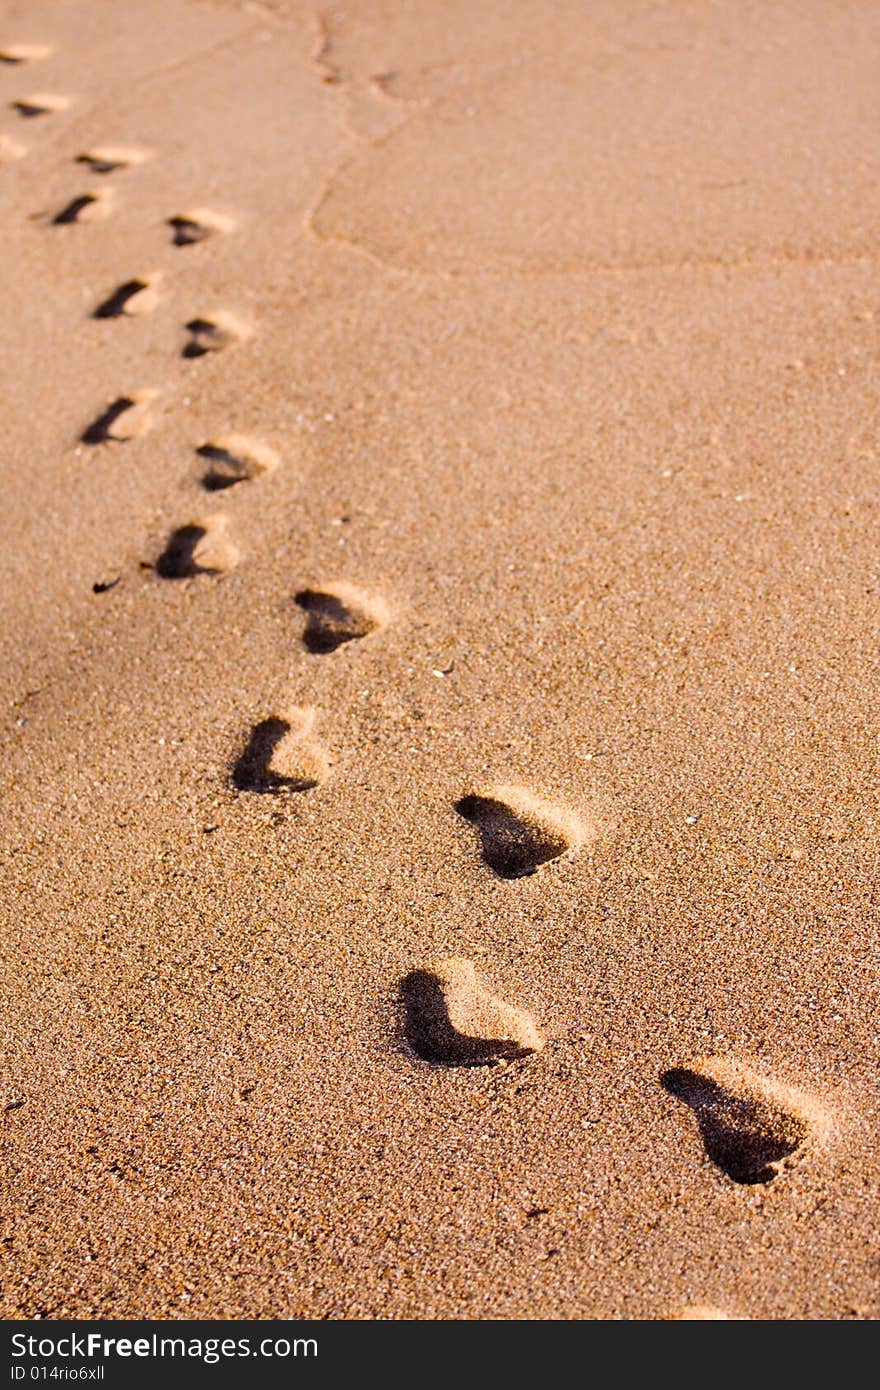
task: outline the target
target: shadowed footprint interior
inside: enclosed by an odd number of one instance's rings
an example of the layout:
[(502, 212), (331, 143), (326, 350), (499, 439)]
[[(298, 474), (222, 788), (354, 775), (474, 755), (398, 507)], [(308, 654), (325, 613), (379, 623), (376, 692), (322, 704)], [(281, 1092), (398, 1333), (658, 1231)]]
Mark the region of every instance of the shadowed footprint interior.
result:
[(461, 958), (451, 958), (423, 969), (414, 970), (401, 981), (400, 988), (404, 1036), (411, 1047), (422, 1059), (444, 1066), (491, 1065), (501, 1060), (523, 1057), (544, 1047), (544, 1038), (528, 1013), (505, 1002), (494, 995), (469, 961)]
[(295, 594), (295, 602), (309, 615), (302, 641), (312, 654), (325, 654), (333, 652), (345, 643), (365, 637), (370, 633), (386, 626), (389, 620), (389, 612), (384, 600), (347, 583), (337, 583), (321, 589), (305, 589)]
[(781, 1162), (796, 1153), (811, 1132), (807, 1119), (784, 1108), (769, 1097), (762, 1097), (754, 1084), (734, 1089), (705, 1072), (686, 1068), (673, 1068), (662, 1074), (661, 1082), (666, 1091), (689, 1106), (695, 1113), (707, 1155), (733, 1182), (746, 1185), (769, 1183), (779, 1175)]
[(184, 246), (196, 244), (218, 234), (227, 234), (235, 229), (235, 223), (232, 217), (206, 209), (200, 209), (190, 213), (174, 216), (168, 219), (168, 224), (172, 229), (172, 240), (175, 245)]
[(78, 195), (62, 208), (52, 219), (52, 225), (69, 225), (101, 220), (109, 214), (111, 208), (110, 193), (106, 190), (99, 190)]
[(150, 313), (155, 307), (158, 301), (157, 286), (159, 276), (153, 275), (126, 281), (95, 309), (93, 316), (98, 319), (113, 318), (123, 316), (141, 316)]
[(225, 517), (214, 516), (189, 523), (178, 528), (171, 534), (164, 551), (156, 563), (156, 571), (163, 579), (183, 579), (203, 574), (222, 574), (234, 568), (239, 558), (238, 548), (225, 536)]
[(584, 840), (584, 829), (578, 817), (571, 812), (544, 802), (524, 788), (500, 787), (483, 792), (467, 795), (454, 804), (456, 811), (479, 830), (485, 863), (500, 877), (513, 879), (533, 874), (544, 864), (578, 847)]
[(115, 399), (82, 433), (81, 441), (92, 446), (111, 440), (123, 441), (142, 433), (150, 426), (149, 406), (155, 395), (153, 391), (144, 391)]
[(323, 748), (308, 737), (314, 722), (314, 711), (310, 709), (297, 709), (283, 716), (271, 716), (261, 721), (253, 728), (247, 745), (235, 763), (232, 776), (234, 784), (239, 790), (271, 794), (304, 792), (318, 786), (328, 775), (328, 760)]
[(276, 468), (279, 461), (277, 453), (267, 445), (243, 435), (232, 434), (201, 445), (197, 451), (199, 456), (209, 461), (210, 466), (202, 478), (202, 486), (209, 491), (223, 490), (243, 481), (251, 481)]

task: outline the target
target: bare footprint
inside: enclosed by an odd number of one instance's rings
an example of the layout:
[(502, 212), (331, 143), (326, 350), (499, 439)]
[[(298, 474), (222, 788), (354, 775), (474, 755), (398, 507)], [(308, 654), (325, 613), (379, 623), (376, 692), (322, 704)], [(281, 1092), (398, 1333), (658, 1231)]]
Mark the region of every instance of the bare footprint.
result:
[(218, 513), (208, 517), (200, 518), (176, 529), (171, 535), (162, 554), (156, 562), (156, 571), (162, 577), (168, 579), (182, 579), (203, 574), (218, 575), (234, 570), (240, 558), (239, 549), (226, 533), (227, 519)]
[(140, 146), (102, 146), (75, 156), (78, 162), (88, 164), (94, 173), (104, 174), (139, 165), (152, 157), (152, 151)]
[(452, 957), (432, 963), (407, 975), (400, 985), (404, 1034), (412, 1049), (425, 1060), (445, 1066), (490, 1065), (504, 1059), (521, 1057), (543, 1049), (544, 1038), (530, 1014), (498, 998), (468, 959)]
[(17, 110), (22, 117), (30, 119), (46, 115), (58, 113), (67, 109), (71, 106), (73, 100), (69, 96), (58, 94), (41, 93), (31, 96), (17, 99), (11, 102), (13, 109)]
[(253, 728), (247, 745), (236, 762), (233, 771), (233, 782), (239, 790), (273, 794), (302, 792), (318, 786), (329, 775), (329, 758), (323, 746), (311, 737), (317, 711), (310, 707), (295, 707), (279, 715), (264, 719)]
[(91, 223), (105, 219), (112, 210), (112, 195), (109, 189), (96, 189), (77, 196), (62, 208), (52, 219), (53, 225), (67, 225), (77, 223)]
[(190, 335), (190, 339), (183, 349), (182, 355), (186, 358), (198, 358), (210, 352), (215, 352), (242, 342), (253, 336), (253, 329), (234, 314), (226, 311), (219, 311), (210, 316), (198, 317), (187, 323), (186, 327)]
[(144, 316), (153, 312), (159, 303), (158, 287), (162, 277), (161, 272), (154, 272), (147, 275), (124, 282), (94, 310), (93, 317), (100, 319), (124, 316)]
[(225, 214), (212, 211), (208, 209), (198, 209), (191, 212), (174, 216), (168, 219), (168, 225), (172, 228), (174, 245), (181, 246), (196, 244), (216, 235), (228, 234), (235, 230), (237, 224), (233, 218)]
[(320, 589), (305, 589), (295, 594), (295, 601), (308, 615), (303, 641), (308, 650), (314, 654), (324, 654), (332, 652), (345, 643), (364, 637), (387, 626), (390, 620), (390, 611), (384, 599), (346, 582), (340, 582), (327, 585)]
[(53, 54), (54, 49), (51, 45), (33, 44), (12, 44), (0, 48), (0, 62), (19, 65), (48, 58)]
[(27, 152), (26, 147), (6, 134), (0, 134), (0, 164), (11, 162), (23, 158)]
[(223, 490), (243, 481), (251, 481), (276, 468), (280, 460), (275, 450), (260, 441), (241, 434), (228, 434), (205, 443), (197, 449), (198, 455), (209, 461), (210, 466), (203, 477), (202, 484), (209, 491)]
[(153, 389), (143, 389), (114, 400), (95, 421), (82, 432), (81, 441), (92, 446), (107, 441), (127, 441), (145, 433), (153, 424), (152, 404), (159, 393)]
[(586, 826), (574, 812), (542, 800), (527, 789), (519, 786), (496, 786), (464, 796), (454, 805), (458, 813), (477, 827), (481, 837), (483, 856), (488, 866), (501, 877), (512, 879), (533, 874), (542, 865), (580, 847), (587, 837)]
[(742, 1065), (722, 1057), (700, 1058), (688, 1068), (673, 1068), (660, 1076), (664, 1089), (694, 1110), (708, 1158), (735, 1183), (747, 1185), (764, 1184), (775, 1180), (785, 1168), (790, 1166), (807, 1142), (825, 1136), (831, 1123), (827, 1112), (813, 1096), (763, 1076)]

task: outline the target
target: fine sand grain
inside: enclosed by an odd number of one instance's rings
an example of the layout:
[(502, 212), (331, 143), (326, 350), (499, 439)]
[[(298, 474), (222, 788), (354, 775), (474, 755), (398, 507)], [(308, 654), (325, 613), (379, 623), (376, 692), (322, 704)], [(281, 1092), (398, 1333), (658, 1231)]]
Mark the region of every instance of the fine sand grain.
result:
[(2, 725), (0, 1313), (7, 1317), (869, 1319), (880, 1313), (877, 969), (880, 434), (877, 395), (880, 8), (848, 0), (683, 0), (360, 0), (319, 11), (298, 0), (3, 0), (0, 4), (0, 207), (4, 274), (0, 630)]

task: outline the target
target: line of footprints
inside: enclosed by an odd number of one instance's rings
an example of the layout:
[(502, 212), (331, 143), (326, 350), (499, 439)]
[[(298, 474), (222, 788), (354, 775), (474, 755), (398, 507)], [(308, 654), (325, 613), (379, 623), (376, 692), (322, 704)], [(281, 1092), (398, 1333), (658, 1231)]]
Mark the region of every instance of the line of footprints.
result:
[[(660, 1078), (664, 1090), (693, 1111), (708, 1159), (734, 1184), (770, 1184), (809, 1147), (819, 1147), (832, 1128), (831, 1114), (815, 1095), (762, 1075), (727, 1057), (711, 1056), (666, 1071)], [(498, 997), (470, 960), (454, 957), (426, 963), (401, 981), (400, 1002), (403, 1036), (413, 1053), (431, 1065), (447, 1067), (473, 1067), (526, 1058), (542, 1051), (546, 1039), (530, 1013)], [(477, 830), (485, 865), (499, 877), (513, 880), (534, 874), (549, 862), (574, 853), (591, 838), (580, 816), (515, 785), (476, 790), (456, 802), (455, 810)], [(239, 792), (300, 795), (320, 785), (330, 773), (330, 758), (315, 734), (316, 710), (299, 706), (257, 722), (233, 766), (232, 781)], [(343, 581), (299, 592), (295, 600), (306, 615), (302, 641), (310, 653), (324, 656), (385, 629), (393, 617), (383, 598)], [(154, 567), (167, 580), (227, 573), (240, 557), (221, 514), (211, 514), (176, 528)], [(232, 432), (204, 443), (196, 450), (206, 463), (202, 484), (211, 493), (260, 477), (278, 466), (279, 455), (264, 442)], [(149, 429), (156, 392), (145, 388), (113, 401), (82, 433), (82, 442), (91, 445), (133, 439)], [(184, 357), (196, 357), (248, 340), (253, 329), (232, 313), (221, 312), (189, 322)], [(155, 272), (124, 282), (93, 310), (96, 318), (147, 315), (157, 306), (161, 273)], [(223, 213), (199, 209), (167, 219), (175, 246), (187, 246), (236, 230), (235, 220)], [(105, 218), (113, 207), (113, 190), (105, 185), (79, 195), (53, 217), (55, 226)], [(95, 174), (106, 175), (141, 164), (150, 152), (137, 147), (106, 146), (76, 156)], [(11, 103), (25, 120), (66, 110), (71, 99), (57, 94), (38, 94)], [(0, 48), (0, 62), (18, 65), (48, 56), (51, 50), (38, 44)], [(680, 1318), (729, 1318), (725, 1311), (700, 1304), (671, 1315)], [(9, 136), (0, 136), (0, 163), (22, 156), (26, 150)]]

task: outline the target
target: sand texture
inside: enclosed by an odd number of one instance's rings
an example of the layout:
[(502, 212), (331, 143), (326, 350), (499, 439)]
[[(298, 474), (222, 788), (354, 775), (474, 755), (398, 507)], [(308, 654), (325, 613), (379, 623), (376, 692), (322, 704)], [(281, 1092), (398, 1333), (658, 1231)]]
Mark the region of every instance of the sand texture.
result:
[(880, 7), (857, 0), (355, 0), (322, 10), (285, 0), (0, 0), (0, 232), (2, 236), (0, 730), (0, 1314), (6, 1317), (869, 1319), (880, 1314), (878, 904), (880, 423), (877, 409), (880, 221)]

